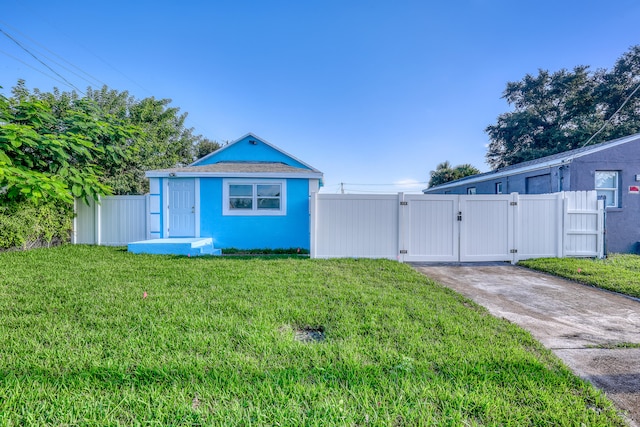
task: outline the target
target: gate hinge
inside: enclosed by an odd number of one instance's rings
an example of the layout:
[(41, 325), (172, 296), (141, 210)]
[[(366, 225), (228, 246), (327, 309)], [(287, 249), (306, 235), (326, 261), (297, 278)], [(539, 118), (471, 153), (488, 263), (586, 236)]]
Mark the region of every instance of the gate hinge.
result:
[(518, 202), (515, 202), (514, 201), (510, 202), (510, 205), (513, 206), (517, 206), (518, 204)]
[(512, 249), (511, 248), (510, 253), (517, 253), (518, 252), (517, 249)]
[(399, 253), (402, 254), (406, 254), (409, 252), (406, 250), (400, 250)]
[(408, 203), (407, 201), (401, 201), (400, 204), (401, 206), (405, 206), (409, 204)]

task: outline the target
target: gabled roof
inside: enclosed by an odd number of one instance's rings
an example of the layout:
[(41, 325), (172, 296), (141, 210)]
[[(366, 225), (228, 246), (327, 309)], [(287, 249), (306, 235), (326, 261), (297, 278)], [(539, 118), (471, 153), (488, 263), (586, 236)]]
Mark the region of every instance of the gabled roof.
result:
[(259, 137), (253, 133), (249, 132), (241, 137), (225, 145), (219, 149), (197, 160), (188, 166), (196, 166), (208, 160), (212, 157), (218, 156), (221, 153), (230, 148), (236, 144), (248, 138), (252, 138), (261, 142), (267, 146), (281, 153), (285, 156), (291, 159), (309, 169), (316, 172), (320, 172), (320, 171), (308, 164), (302, 161), (281, 149), (268, 142), (264, 139)]
[[(147, 171), (145, 177), (233, 177), (270, 178), (311, 178), (322, 179), (323, 173), (250, 132), (240, 138), (201, 158), (186, 167), (181, 167)], [(246, 142), (246, 146), (240, 145), (233, 147), (242, 142)]]
[(485, 181), (491, 179), (537, 170), (568, 163), (577, 158), (588, 155), (623, 144), (636, 141), (640, 141), (640, 133), (632, 135), (563, 152), (524, 162), (508, 166), (492, 171), (470, 176), (436, 186), (424, 189), (423, 193), (436, 189), (440, 190), (465, 184), (470, 184)]

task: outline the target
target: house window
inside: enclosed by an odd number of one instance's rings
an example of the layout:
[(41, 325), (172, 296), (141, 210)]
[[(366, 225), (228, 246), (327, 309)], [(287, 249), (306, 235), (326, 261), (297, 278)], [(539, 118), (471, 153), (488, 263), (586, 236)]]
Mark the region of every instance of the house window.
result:
[(606, 207), (619, 207), (619, 173), (616, 171), (595, 171), (595, 187), (598, 196), (605, 196), (606, 200)]
[(467, 193), (468, 195), (472, 195), (476, 194), (476, 187), (468, 187), (467, 189)]
[(495, 184), (495, 194), (503, 194), (502, 182), (499, 182)]
[(223, 180), (223, 215), (252, 216), (286, 215), (286, 182), (283, 180), (262, 180), (258, 181), (248, 180), (230, 180)]

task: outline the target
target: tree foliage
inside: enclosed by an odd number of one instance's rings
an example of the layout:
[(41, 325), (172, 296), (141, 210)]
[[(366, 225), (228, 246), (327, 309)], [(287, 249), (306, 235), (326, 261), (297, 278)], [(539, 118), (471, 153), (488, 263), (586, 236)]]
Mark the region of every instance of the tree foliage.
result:
[[(200, 135), (194, 135), (192, 128), (186, 128), (184, 124), (187, 114), (181, 113), (179, 108), (170, 106), (171, 100), (150, 97), (139, 100), (130, 95), (127, 91), (117, 91), (104, 86), (98, 90), (88, 88), (82, 100), (92, 101), (105, 116), (111, 117), (136, 128), (140, 131), (129, 143), (126, 148), (130, 155), (122, 161), (107, 161), (102, 163), (105, 172), (103, 182), (113, 189), (114, 194), (144, 194), (148, 189), (148, 183), (144, 176), (146, 170), (168, 168), (187, 165), (197, 159), (204, 150), (202, 144), (207, 143), (206, 149), (214, 151), (220, 147), (218, 143), (207, 139)], [(51, 93), (44, 93), (35, 90), (37, 98), (45, 100), (55, 106), (54, 112), (64, 117), (80, 97), (74, 92), (60, 92), (55, 90)]]
[(102, 163), (125, 161), (129, 153), (125, 148), (134, 137), (136, 132), (134, 128), (122, 123), (112, 116), (101, 114), (94, 103), (84, 100), (73, 101), (73, 107), (63, 115), (55, 114), (53, 105), (45, 99), (38, 99), (19, 90), (14, 92), (14, 98), (0, 96), (0, 185), (2, 198), (9, 201), (27, 200), (36, 203), (43, 201), (59, 201), (69, 203), (76, 197), (86, 200), (111, 193), (110, 187), (103, 182), (104, 172)]
[(480, 173), (480, 170), (469, 164), (464, 164), (452, 167), (448, 160), (437, 165), (436, 170), (430, 172), (430, 179), (428, 185), (431, 187), (439, 185), (462, 178)]
[(148, 189), (148, 183), (144, 176), (144, 170), (185, 165), (220, 146), (216, 143), (196, 134), (184, 126), (185, 114), (180, 114), (178, 108), (168, 106), (171, 100), (150, 98), (136, 100), (126, 92), (120, 92), (104, 87), (97, 91), (90, 89), (81, 98), (76, 92), (61, 92), (55, 88), (52, 92), (28, 91), (23, 80), (19, 81), (9, 97), (0, 95), (0, 249), (18, 246), (24, 248), (50, 243), (54, 240), (64, 241), (68, 240), (73, 214), (73, 199), (78, 198), (86, 201), (110, 194), (142, 194)]
[[(631, 97), (623, 108), (614, 115), (640, 83), (640, 46), (634, 46), (619, 59), (612, 70), (591, 71), (588, 66), (577, 66), (571, 71), (564, 69), (552, 73), (547, 70), (539, 70), (536, 76), (528, 74), (519, 82), (508, 82), (502, 97), (513, 107), (513, 111), (502, 114), (497, 118), (497, 123), (486, 128), (490, 141), (486, 156), (488, 164), (494, 169), (581, 147), (586, 143), (596, 143), (634, 133), (640, 131), (640, 96)], [(606, 127), (590, 141), (588, 140), (608, 121)]]

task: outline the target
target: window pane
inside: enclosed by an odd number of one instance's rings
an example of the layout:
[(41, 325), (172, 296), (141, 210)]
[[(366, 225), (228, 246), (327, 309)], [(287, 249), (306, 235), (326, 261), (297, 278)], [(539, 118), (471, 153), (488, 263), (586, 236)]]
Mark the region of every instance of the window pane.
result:
[(251, 197), (253, 194), (253, 186), (251, 185), (239, 185), (235, 184), (237, 185), (229, 185), (229, 195), (232, 196), (247, 196)]
[(597, 190), (597, 195), (600, 196), (605, 196), (606, 198), (606, 202), (605, 202), (607, 207), (616, 207), (615, 192), (614, 190)]
[(257, 185), (257, 196), (260, 197), (279, 197), (280, 195), (280, 185), (276, 184), (274, 185)]
[(600, 171), (595, 173), (595, 188), (608, 188), (610, 189), (617, 188), (617, 172), (613, 171)]
[(252, 198), (239, 198), (235, 197), (237, 198), (230, 198), (229, 201), (229, 208), (232, 209), (252, 209)]
[(280, 199), (278, 198), (258, 198), (258, 209), (272, 209), (279, 210), (280, 208)]

